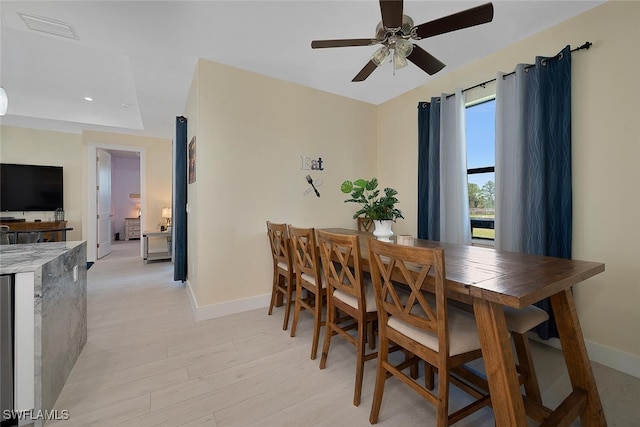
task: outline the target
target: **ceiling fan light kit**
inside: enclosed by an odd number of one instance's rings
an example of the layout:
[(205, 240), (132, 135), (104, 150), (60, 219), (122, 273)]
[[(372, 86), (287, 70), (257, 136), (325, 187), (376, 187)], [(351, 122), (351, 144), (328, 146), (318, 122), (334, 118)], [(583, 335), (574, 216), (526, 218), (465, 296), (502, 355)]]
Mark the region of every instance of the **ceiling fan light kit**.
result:
[(493, 20), (494, 9), (491, 2), (415, 26), (411, 17), (403, 14), (403, 0), (379, 0), (382, 19), (377, 25), (375, 39), (351, 39), (313, 40), (311, 44), (312, 49), (322, 48), (381, 45), (374, 53), (370, 60), (352, 80), (354, 82), (364, 81), (376, 68), (383, 64), (392, 49), (393, 51), (392, 61), (395, 69), (404, 68), (409, 60), (431, 76), (444, 68), (445, 64), (414, 43), (409, 40), (418, 40), (490, 22)]

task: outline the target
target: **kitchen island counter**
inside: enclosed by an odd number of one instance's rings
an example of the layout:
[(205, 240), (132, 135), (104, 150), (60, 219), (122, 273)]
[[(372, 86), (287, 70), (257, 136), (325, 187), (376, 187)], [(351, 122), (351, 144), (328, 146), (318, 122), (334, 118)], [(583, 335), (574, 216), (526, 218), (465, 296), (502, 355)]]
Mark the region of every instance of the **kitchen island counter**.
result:
[[(87, 281), (86, 242), (69, 241), (45, 243), (6, 245), (0, 246), (0, 274), (14, 275), (15, 321), (14, 343), (15, 347), (15, 385), (14, 408), (19, 411), (42, 411), (51, 410), (87, 340)], [(33, 419), (35, 426), (43, 425), (43, 419)]]

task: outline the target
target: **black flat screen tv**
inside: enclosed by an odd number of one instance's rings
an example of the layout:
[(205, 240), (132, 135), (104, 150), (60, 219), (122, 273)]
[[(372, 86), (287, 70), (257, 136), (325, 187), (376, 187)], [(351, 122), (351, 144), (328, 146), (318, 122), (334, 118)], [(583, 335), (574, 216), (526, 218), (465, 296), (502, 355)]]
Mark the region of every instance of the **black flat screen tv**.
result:
[(63, 166), (45, 166), (1, 163), (0, 168), (0, 211), (12, 212), (25, 211), (54, 211), (58, 208), (64, 209), (63, 198)]

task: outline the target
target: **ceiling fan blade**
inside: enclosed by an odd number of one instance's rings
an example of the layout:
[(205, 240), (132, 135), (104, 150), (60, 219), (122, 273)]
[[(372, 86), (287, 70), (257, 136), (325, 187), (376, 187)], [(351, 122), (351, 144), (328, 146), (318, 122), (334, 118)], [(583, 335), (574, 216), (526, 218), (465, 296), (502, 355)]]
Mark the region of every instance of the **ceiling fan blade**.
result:
[(399, 28), (402, 26), (403, 12), (403, 0), (379, 0), (380, 6), (383, 26), (387, 28)]
[(421, 39), (438, 35), (453, 31), (462, 29), (490, 22), (493, 20), (494, 10), (492, 3), (488, 3), (483, 5), (479, 6), (441, 18), (415, 26), (414, 29), (417, 36), (415, 39)]
[(430, 75), (432, 75), (436, 73), (446, 66), (440, 61), (436, 58), (420, 47), (414, 44), (413, 49), (411, 54), (406, 57), (412, 62), (424, 71)]
[(378, 67), (371, 59), (353, 79), (352, 82), (358, 82), (363, 81)]
[(368, 46), (373, 45), (379, 43), (379, 41), (375, 39), (337, 39), (335, 40), (315, 40), (311, 42), (311, 46), (313, 49), (324, 48), (342, 47), (359, 46)]

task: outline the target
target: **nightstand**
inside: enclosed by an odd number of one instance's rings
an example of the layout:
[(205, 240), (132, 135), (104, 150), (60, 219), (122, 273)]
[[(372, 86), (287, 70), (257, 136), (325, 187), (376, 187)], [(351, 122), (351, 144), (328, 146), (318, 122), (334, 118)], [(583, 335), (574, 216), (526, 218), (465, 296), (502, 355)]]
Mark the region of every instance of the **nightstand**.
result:
[(136, 239), (140, 239), (140, 217), (136, 218), (125, 218), (125, 240)]
[(165, 231), (161, 232), (143, 232), (143, 260), (146, 265), (148, 261), (161, 260), (172, 260), (172, 233), (169, 231)]

